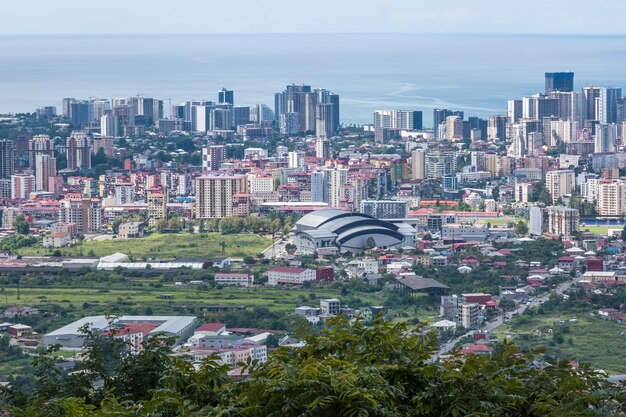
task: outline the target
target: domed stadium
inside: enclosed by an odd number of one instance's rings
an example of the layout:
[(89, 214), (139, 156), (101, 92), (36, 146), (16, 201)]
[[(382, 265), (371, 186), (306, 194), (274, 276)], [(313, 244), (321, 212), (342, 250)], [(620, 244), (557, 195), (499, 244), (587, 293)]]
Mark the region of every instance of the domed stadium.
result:
[(321, 209), (308, 214), (301, 218), (296, 224), (296, 242), (299, 253), (308, 254), (317, 252), (329, 254), (335, 252), (343, 253), (347, 252), (358, 253), (374, 246), (383, 249), (407, 246), (415, 247), (416, 237), (416, 230), (409, 225), (401, 223), (394, 223), (378, 219), (365, 214), (332, 209)]

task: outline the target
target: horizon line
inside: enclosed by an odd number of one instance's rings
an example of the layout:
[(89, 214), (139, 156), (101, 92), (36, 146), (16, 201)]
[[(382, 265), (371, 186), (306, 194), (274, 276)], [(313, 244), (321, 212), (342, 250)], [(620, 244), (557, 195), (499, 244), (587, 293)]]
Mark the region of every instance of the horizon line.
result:
[(279, 32), (262, 31), (254, 32), (249, 32), (63, 32), (41, 33), (0, 33), (0, 37), (40, 37), (49, 36), (53, 37), (74, 36), (178, 36), (201, 35), (422, 35), (465, 36), (526, 36), (533, 37), (538, 36), (561, 37), (626, 37), (626, 33), (597, 33), (563, 32), (559, 33), (545, 32), (531, 32), (527, 33), (523, 32), (422, 32), (392, 31), (368, 32)]

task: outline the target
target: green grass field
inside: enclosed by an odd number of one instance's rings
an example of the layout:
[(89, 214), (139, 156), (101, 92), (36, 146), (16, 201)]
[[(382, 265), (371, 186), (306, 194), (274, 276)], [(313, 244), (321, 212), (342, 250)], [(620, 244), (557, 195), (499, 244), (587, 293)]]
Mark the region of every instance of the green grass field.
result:
[[(131, 255), (136, 259), (150, 258), (169, 259), (180, 257), (218, 257), (222, 255), (221, 242), (225, 242), (224, 255), (234, 257), (242, 257), (246, 255), (255, 256), (271, 244), (271, 240), (261, 236), (253, 234), (224, 235), (217, 233), (195, 234), (159, 234), (155, 233), (142, 238), (136, 239), (90, 240), (80, 245), (61, 249), (62, 255), (67, 256), (87, 255), (92, 254), (96, 256), (106, 256), (118, 252)], [(24, 256), (39, 256), (52, 254), (52, 249), (37, 246), (18, 249), (18, 253)]]
[(594, 226), (586, 225), (584, 226), (580, 226), (579, 229), (582, 232), (587, 231), (600, 235), (606, 236), (608, 232), (609, 229), (621, 229), (623, 228), (618, 225), (606, 226)]
[[(101, 314), (107, 311), (119, 313), (111, 310), (126, 310), (130, 308), (140, 309), (150, 306), (157, 313), (171, 312), (172, 306), (197, 304), (208, 305), (244, 305), (248, 308), (259, 307), (266, 307), (273, 311), (292, 312), (295, 307), (301, 305), (319, 305), (319, 299), (340, 297), (337, 289), (326, 287), (316, 287), (305, 289), (255, 288), (247, 289), (240, 288), (204, 289), (192, 286), (181, 286), (167, 285), (160, 288), (146, 287), (134, 287), (105, 284), (90, 283), (81, 288), (65, 287), (67, 288), (25, 287), (20, 288), (20, 300), (17, 299), (17, 292), (15, 288), (8, 288), (0, 293), (0, 304), (38, 306), (56, 304), (65, 309), (80, 309), (84, 302), (89, 304), (89, 314), (96, 313)], [(379, 293), (359, 293), (358, 298), (367, 305), (380, 305), (384, 300), (383, 295)], [(174, 299), (162, 299), (158, 297), (164, 294), (172, 294)], [(309, 294), (314, 294), (316, 298), (311, 298)]]
[[(541, 347), (546, 347), (546, 355), (555, 358), (564, 359), (569, 358), (590, 364), (597, 369), (602, 369), (610, 373), (626, 374), (626, 351), (622, 348), (626, 342), (626, 327), (609, 321), (581, 314), (549, 314), (551, 315), (522, 316), (523, 325), (514, 323), (500, 327), (495, 333), (500, 337), (506, 337), (515, 342), (520, 348), (527, 349)], [(555, 342), (554, 337), (554, 331), (563, 337), (563, 343)], [(553, 333), (548, 333), (547, 329), (552, 329)], [(576, 322), (569, 322), (570, 319), (576, 319)], [(558, 323), (563, 320), (567, 321), (564, 323)], [(539, 330), (541, 334), (535, 332)]]

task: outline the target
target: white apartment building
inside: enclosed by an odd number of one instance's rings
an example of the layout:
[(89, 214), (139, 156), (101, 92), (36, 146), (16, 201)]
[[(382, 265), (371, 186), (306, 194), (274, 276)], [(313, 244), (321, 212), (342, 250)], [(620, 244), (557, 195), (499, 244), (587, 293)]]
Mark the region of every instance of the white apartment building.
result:
[(268, 285), (276, 286), (281, 284), (300, 285), (307, 281), (316, 281), (316, 274), (315, 270), (302, 268), (282, 267), (274, 267), (268, 271)]
[(232, 285), (245, 287), (249, 287), (253, 285), (254, 281), (254, 275), (250, 274), (240, 273), (216, 273), (214, 277), (216, 284), (221, 285)]

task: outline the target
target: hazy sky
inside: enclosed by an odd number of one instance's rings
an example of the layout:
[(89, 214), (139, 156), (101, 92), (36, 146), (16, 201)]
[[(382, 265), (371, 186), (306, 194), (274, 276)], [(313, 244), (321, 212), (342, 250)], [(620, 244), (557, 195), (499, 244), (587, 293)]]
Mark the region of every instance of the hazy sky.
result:
[(125, 0), (109, 0), (102, 2), (87, 0), (23, 0), (4, 3), (0, 15), (0, 34), (125, 33), (308, 32), (395, 32), (518, 33), (571, 34), (626, 34), (626, 2), (619, 0), (354, 0)]

